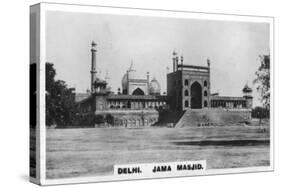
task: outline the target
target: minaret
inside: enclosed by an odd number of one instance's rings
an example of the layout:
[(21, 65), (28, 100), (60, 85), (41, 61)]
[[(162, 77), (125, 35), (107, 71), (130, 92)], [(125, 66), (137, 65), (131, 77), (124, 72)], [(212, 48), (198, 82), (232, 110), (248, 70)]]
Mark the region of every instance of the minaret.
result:
[(246, 100), (246, 108), (251, 109), (252, 109), (253, 104), (252, 89), (247, 85), (249, 84), (246, 84), (243, 89), (242, 92), (243, 90), (243, 98), (247, 99)]
[(181, 70), (183, 70), (183, 59), (184, 59), (182, 54), (181, 57)]
[(96, 72), (97, 74), (96, 67), (96, 54), (97, 50), (95, 49), (96, 43), (93, 41), (92, 40), (91, 47), (92, 45), (91, 50), (91, 56), (92, 54), (91, 61), (91, 72), (90, 70), (91, 76), (91, 93), (95, 93), (96, 92), (95, 89), (94, 84), (96, 80)]
[(173, 56), (173, 72), (175, 72), (176, 66), (176, 56), (177, 54), (174, 50), (172, 54)]
[(176, 71), (178, 71), (178, 67), (179, 57), (177, 55), (175, 58), (176, 66), (175, 64), (176, 68)]
[(149, 81), (149, 72), (147, 72), (147, 90), (148, 92), (147, 93), (149, 94), (149, 84), (150, 86)]
[[(209, 82), (210, 82), (210, 66), (211, 62), (210, 64), (210, 60), (211, 59), (207, 58), (207, 63), (209, 75)], [(210, 88), (210, 83), (209, 84), (208, 82), (208, 84)]]
[(211, 63), (209, 58), (207, 58), (208, 73), (208, 84), (207, 82), (208, 86), (208, 90), (207, 94), (208, 100), (208, 105), (206, 106), (211, 107), (210, 93), (211, 89), (211, 80), (210, 65)]
[(210, 67), (210, 60), (211, 59), (207, 58), (207, 65), (209, 69)]

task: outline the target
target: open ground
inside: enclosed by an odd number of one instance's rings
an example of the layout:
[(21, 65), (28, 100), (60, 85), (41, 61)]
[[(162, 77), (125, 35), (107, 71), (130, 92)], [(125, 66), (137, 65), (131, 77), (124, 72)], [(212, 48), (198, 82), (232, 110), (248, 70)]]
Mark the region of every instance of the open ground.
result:
[(49, 129), (47, 129), (46, 162), (46, 177), (50, 179), (57, 178), (64, 178), (88, 176), (113, 175), (113, 166), (117, 164), (164, 162), (195, 160), (207, 160), (207, 169), (267, 166), (270, 164), (270, 157), (269, 126), (222, 126), (220, 127), (197, 127), (175, 128), (154, 128), (136, 129), (114, 128)]

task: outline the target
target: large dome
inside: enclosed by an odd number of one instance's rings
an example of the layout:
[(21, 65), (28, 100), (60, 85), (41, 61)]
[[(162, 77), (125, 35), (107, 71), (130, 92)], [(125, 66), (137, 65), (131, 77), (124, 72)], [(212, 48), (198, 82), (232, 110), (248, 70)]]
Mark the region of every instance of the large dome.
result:
[(122, 83), (120, 84), (122, 84), (122, 88), (123, 90), (127, 89), (128, 85), (128, 73), (129, 72), (125, 73), (122, 79)]
[(127, 90), (128, 88), (127, 89), (128, 85), (128, 78), (129, 80), (138, 79), (145, 79), (142, 76), (138, 75), (136, 71), (133, 66), (133, 64), (132, 62), (129, 68), (126, 72), (122, 78), (122, 79), (121, 83), (122, 87), (123, 90)]
[(161, 92), (161, 88), (159, 82), (154, 78), (153, 78), (150, 83), (149, 89), (149, 93), (153, 95), (158, 94), (162, 93)]

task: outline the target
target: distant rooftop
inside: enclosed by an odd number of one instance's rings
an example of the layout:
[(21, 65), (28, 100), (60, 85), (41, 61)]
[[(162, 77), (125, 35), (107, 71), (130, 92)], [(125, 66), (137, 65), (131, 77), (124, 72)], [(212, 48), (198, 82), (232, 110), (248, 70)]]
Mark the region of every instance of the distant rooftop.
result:
[(162, 96), (146, 95), (110, 95), (106, 98), (109, 99), (114, 100), (118, 99), (123, 100), (128, 99), (143, 100), (155, 100), (161, 98), (159, 99), (164, 98), (167, 96)]
[(247, 100), (243, 97), (238, 97), (224, 96), (211, 96), (211, 100), (219, 100), (230, 101), (237, 100), (241, 101), (242, 100)]

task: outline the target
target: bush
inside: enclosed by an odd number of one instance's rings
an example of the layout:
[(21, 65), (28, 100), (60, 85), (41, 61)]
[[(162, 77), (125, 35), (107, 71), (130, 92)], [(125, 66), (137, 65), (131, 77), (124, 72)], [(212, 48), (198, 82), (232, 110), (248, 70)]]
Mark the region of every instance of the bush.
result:
[(109, 124), (113, 124), (114, 122), (114, 118), (111, 114), (107, 114), (105, 118), (105, 121)]
[(105, 122), (105, 119), (103, 115), (95, 115), (94, 120), (95, 124), (101, 124)]
[(252, 117), (255, 118), (262, 119), (269, 118), (270, 116), (270, 114), (269, 110), (263, 107), (255, 107), (252, 111)]

